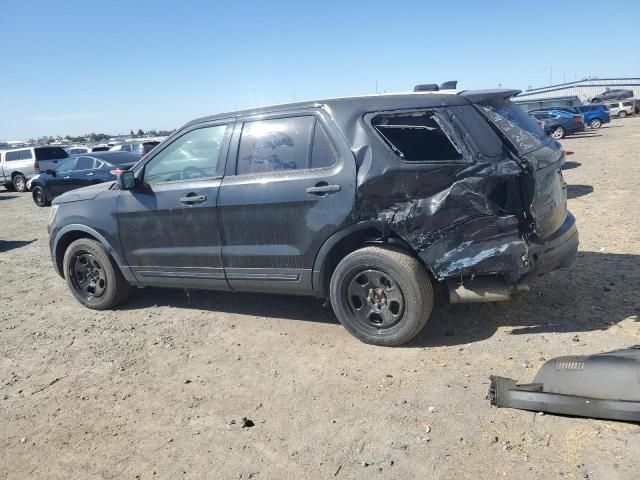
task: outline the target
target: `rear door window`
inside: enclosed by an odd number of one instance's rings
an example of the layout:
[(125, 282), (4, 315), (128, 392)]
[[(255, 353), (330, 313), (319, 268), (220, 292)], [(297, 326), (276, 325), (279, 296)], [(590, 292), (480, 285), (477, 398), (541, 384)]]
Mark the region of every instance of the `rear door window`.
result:
[[(311, 138), (316, 119), (313, 115), (253, 121), (248, 121), (243, 124), (237, 159), (236, 174), (255, 174), (287, 170), (296, 170), (309, 168), (311, 151)], [(318, 153), (318, 163), (320, 158)]]
[(325, 129), (320, 121), (316, 120), (314, 132), (312, 150), (310, 164), (310, 168), (318, 168), (329, 167), (335, 164), (337, 159), (337, 155), (333, 145)]
[(402, 160), (410, 162), (448, 161), (457, 161), (462, 160), (463, 156), (453, 142), (442, 128), (438, 121), (429, 110), (396, 114), (379, 114), (372, 118), (372, 125), (392, 149)]
[(94, 167), (94, 160), (92, 157), (84, 156), (79, 156), (77, 160), (76, 169), (77, 170), (86, 170), (93, 169)]
[(509, 141), (519, 152), (527, 152), (541, 147), (547, 141), (547, 137), (545, 133), (535, 120), (525, 113), (523, 109), (514, 104), (509, 99), (495, 98), (491, 98), (486, 101), (478, 104), (479, 109), (484, 113), (487, 118)]

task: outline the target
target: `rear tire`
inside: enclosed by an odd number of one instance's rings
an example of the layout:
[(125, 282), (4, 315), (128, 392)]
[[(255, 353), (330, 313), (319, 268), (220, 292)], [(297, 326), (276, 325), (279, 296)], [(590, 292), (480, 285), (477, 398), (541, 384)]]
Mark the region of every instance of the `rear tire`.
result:
[(553, 131), (551, 135), (553, 138), (557, 140), (562, 139), (565, 137), (565, 131), (563, 127), (559, 126), (553, 130)]
[(92, 239), (82, 238), (71, 243), (65, 252), (63, 262), (63, 270), (67, 285), (76, 299), (86, 307), (97, 310), (109, 309), (124, 301), (130, 294), (133, 288), (125, 279), (117, 266), (105, 248), (98, 242)]
[(21, 193), (26, 192), (27, 190), (27, 181), (24, 175), (20, 174), (18, 174), (14, 176), (13, 181), (13, 185), (15, 190)]
[(335, 313), (341, 324), (354, 336), (365, 343), (383, 346), (399, 346), (413, 339), (427, 323), (433, 307), (434, 297), (431, 281), (425, 269), (417, 259), (403, 252), (379, 247), (367, 247), (355, 251), (345, 257), (338, 265), (332, 275), (330, 285), (331, 302)]
[(602, 121), (599, 119), (596, 118), (591, 120), (590, 124), (589, 124), (591, 128), (595, 129), (599, 129), (602, 125)]
[(618, 114), (618, 118), (620, 118), (621, 119), (626, 117), (627, 116), (627, 112), (625, 110), (621, 110)]
[(42, 187), (38, 185), (32, 189), (32, 197), (35, 204), (39, 207), (45, 207), (50, 205), (50, 201), (47, 198), (46, 193)]

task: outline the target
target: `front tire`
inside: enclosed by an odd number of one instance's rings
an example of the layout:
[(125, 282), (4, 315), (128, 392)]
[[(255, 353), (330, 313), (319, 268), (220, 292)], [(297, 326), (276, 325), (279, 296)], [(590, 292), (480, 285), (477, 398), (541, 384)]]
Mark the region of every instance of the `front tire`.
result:
[(45, 207), (51, 204), (47, 198), (46, 193), (41, 186), (35, 186), (32, 190), (32, 196), (35, 204), (39, 207)]
[(420, 332), (427, 322), (433, 308), (434, 296), (431, 281), (425, 269), (417, 259), (403, 252), (379, 247), (367, 247), (355, 251), (345, 257), (338, 265), (332, 275), (330, 285), (331, 302), (335, 313), (342, 325), (354, 336), (365, 343), (383, 346), (399, 346), (411, 340)]
[(559, 126), (553, 130), (553, 131), (551, 135), (553, 138), (557, 140), (562, 139), (565, 137), (565, 131), (563, 127)]
[(590, 123), (590, 127), (594, 129), (598, 129), (602, 126), (602, 122), (600, 119), (594, 118), (596, 119), (592, 119)]
[(83, 238), (72, 242), (65, 252), (63, 261), (64, 275), (68, 286), (75, 298), (86, 307), (97, 310), (109, 309), (124, 301), (132, 291), (132, 287), (126, 281), (105, 248), (95, 240)]
[(625, 110), (621, 110), (618, 114), (618, 117), (621, 119), (626, 117), (627, 116), (627, 112)]
[(21, 174), (17, 174), (13, 179), (13, 183), (14, 189), (18, 192), (22, 193), (27, 191), (27, 181), (25, 177)]

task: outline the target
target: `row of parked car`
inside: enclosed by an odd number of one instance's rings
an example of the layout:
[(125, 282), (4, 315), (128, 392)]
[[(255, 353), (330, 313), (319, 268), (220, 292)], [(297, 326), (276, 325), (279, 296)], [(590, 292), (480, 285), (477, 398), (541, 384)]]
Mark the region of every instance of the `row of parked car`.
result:
[(8, 189), (14, 189), (19, 192), (32, 190), (35, 203), (40, 206), (48, 205), (54, 197), (69, 190), (114, 179), (118, 172), (133, 165), (160, 143), (159, 141), (142, 141), (140, 142), (128, 142), (112, 146), (75, 146), (64, 148), (57, 146), (35, 146), (0, 150), (0, 183)]
[(548, 107), (531, 110), (527, 113), (536, 120), (545, 131), (555, 139), (561, 139), (568, 135), (584, 131), (587, 126), (596, 129), (611, 121), (611, 117), (624, 118), (636, 113), (636, 103), (633, 99), (628, 101), (603, 104), (599, 103), (579, 106), (568, 106)]

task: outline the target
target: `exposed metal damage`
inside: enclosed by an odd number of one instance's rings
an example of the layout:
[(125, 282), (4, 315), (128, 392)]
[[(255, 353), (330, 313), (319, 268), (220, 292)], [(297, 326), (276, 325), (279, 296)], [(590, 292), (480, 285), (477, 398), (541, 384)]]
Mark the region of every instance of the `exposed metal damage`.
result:
[[(560, 169), (565, 157), (557, 144), (545, 144), (504, 117), (501, 100), (492, 99), (491, 109), (497, 131), (474, 134), (473, 127), (481, 111), (462, 107), (449, 109), (446, 120), (443, 112), (391, 112), (385, 116), (365, 116), (365, 122), (370, 122), (393, 152), (405, 161), (401, 167), (386, 167), (384, 172), (377, 171), (366, 152), (361, 155), (361, 167), (358, 173), (358, 200), (356, 220), (365, 221), (375, 218), (388, 235), (399, 237), (415, 251), (437, 280), (457, 279), (461, 284), (477, 276), (492, 277), (499, 281), (492, 289), (501, 289), (501, 284), (516, 285), (534, 271), (538, 253), (532, 254), (531, 246), (558, 230), (568, 218), (566, 207), (566, 190)], [(427, 166), (405, 160), (420, 160), (420, 147), (443, 152), (450, 157), (459, 154), (458, 160)], [(445, 137), (457, 148), (455, 153), (440, 146)], [(508, 151), (499, 136), (508, 137), (514, 146), (514, 151)], [(482, 151), (475, 146), (482, 141)]]

